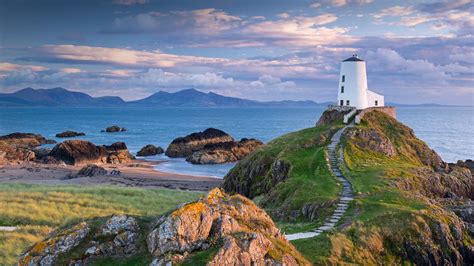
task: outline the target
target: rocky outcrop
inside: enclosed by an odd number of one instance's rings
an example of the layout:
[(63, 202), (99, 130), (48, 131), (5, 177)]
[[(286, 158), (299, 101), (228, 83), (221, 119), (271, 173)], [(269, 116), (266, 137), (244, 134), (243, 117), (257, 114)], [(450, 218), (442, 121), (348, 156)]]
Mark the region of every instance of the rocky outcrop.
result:
[(114, 126), (110, 126), (105, 129), (105, 132), (110, 133), (121, 132), (126, 131), (126, 128), (120, 127), (116, 125), (112, 125)]
[(78, 173), (76, 174), (79, 176), (86, 176), (88, 177), (105, 175), (107, 174), (107, 170), (102, 167), (98, 166), (94, 164), (89, 164), (80, 169)]
[(56, 134), (56, 137), (61, 138), (68, 138), (81, 136), (85, 136), (85, 133), (81, 132), (69, 131), (70, 130), (66, 131)]
[(0, 136), (0, 164), (10, 163), (14, 163), (28, 161), (33, 161), (37, 158), (37, 154), (33, 149), (41, 145), (55, 143), (55, 140), (49, 140), (38, 134), (26, 133), (13, 133), (8, 135)]
[(164, 152), (163, 148), (154, 146), (155, 145), (149, 144), (142, 148), (137, 152), (137, 156), (151, 156), (164, 153)]
[(166, 215), (153, 220), (119, 214), (108, 218), (98, 218), (83, 222), (52, 234), (49, 238), (36, 244), (21, 256), (19, 265), (93, 265), (95, 261), (113, 257), (120, 260), (134, 256), (141, 259), (139, 265), (172, 265), (182, 263), (194, 265), (193, 258), (203, 252), (210, 252), (208, 265), (309, 265), (290, 242), (285, 239), (268, 215), (251, 201), (239, 195), (229, 196), (216, 188), (200, 200), (182, 206)]
[(18, 264), (19, 266), (40, 265), (54, 265), (58, 257), (59, 256), (68, 252), (79, 245), (86, 237), (90, 231), (90, 227), (86, 222), (82, 222), (55, 235), (34, 245), (31, 249), (21, 256)]
[(332, 106), (323, 112), (323, 113), (320, 117), (315, 126), (319, 126), (326, 125), (339, 121), (343, 122), (344, 115), (348, 113), (354, 109), (353, 107), (343, 106)]
[(48, 155), (58, 160), (63, 161), (67, 164), (77, 165), (92, 164), (110, 163), (114, 164), (130, 162), (133, 157), (128, 151), (128, 150), (124, 142), (116, 142), (111, 145), (97, 146), (88, 141), (80, 140), (68, 140), (56, 145)]
[(19, 147), (19, 146), (31, 148), (37, 147), (44, 144), (52, 144), (57, 143), (53, 140), (47, 139), (41, 135), (39, 134), (27, 133), (23, 133), (15, 132), (17, 133), (7, 134), (9, 135), (0, 136), (0, 141), (2, 141), (15, 146)]
[(382, 133), (374, 129), (368, 128), (361, 128), (356, 127), (347, 129), (344, 133), (344, 137), (361, 148), (375, 152), (383, 153), (385, 156), (392, 157), (397, 154), (396, 149), (392, 142)]
[(230, 162), (234, 162), (242, 159), (250, 153), (259, 147), (263, 145), (263, 142), (255, 139), (248, 139), (244, 138), (238, 142), (232, 141), (229, 142), (215, 143), (205, 145), (202, 150), (194, 152), (185, 160), (194, 164), (217, 164)]
[(158, 261), (167, 261), (176, 263), (174, 254), (185, 254), (209, 248), (217, 245), (219, 248), (217, 253), (211, 261), (209, 265), (263, 265), (266, 261), (271, 262), (270, 265), (280, 263), (282, 257), (287, 256), (287, 260), (301, 264), (307, 263), (296, 250), (282, 235), (271, 219), (265, 212), (254, 205), (250, 200), (238, 195), (228, 196), (218, 189), (214, 189), (203, 199), (186, 205), (166, 216), (159, 219), (155, 228), (148, 234), (147, 241), (149, 250)]
[[(38, 243), (20, 257), (18, 265), (86, 265), (98, 258), (123, 256), (124, 257), (136, 254), (138, 250), (138, 244), (140, 233), (140, 228), (135, 218), (124, 215), (116, 215), (103, 222), (100, 220), (88, 222), (82, 222), (69, 228), (54, 234), (49, 238)], [(97, 228), (97, 223), (103, 223)]]
[(193, 152), (201, 150), (205, 147), (205, 145), (216, 143), (231, 142), (235, 140), (232, 137), (226, 133), (220, 130), (212, 128), (209, 128), (202, 132), (193, 133), (184, 137), (180, 137), (173, 140), (168, 147), (165, 154), (170, 157), (186, 157), (192, 155)]

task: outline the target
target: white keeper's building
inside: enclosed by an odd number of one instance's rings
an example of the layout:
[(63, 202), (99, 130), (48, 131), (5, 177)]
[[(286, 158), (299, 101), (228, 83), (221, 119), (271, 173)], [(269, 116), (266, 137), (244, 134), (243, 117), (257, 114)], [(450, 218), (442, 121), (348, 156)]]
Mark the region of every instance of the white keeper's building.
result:
[(343, 61), (342, 60), (340, 72), (338, 94), (338, 100), (337, 104), (341, 106), (349, 106), (354, 107), (359, 110), (371, 107), (379, 107), (384, 106), (384, 96), (381, 95), (369, 90), (367, 84), (366, 65), (365, 61), (361, 59), (355, 54), (353, 56)]

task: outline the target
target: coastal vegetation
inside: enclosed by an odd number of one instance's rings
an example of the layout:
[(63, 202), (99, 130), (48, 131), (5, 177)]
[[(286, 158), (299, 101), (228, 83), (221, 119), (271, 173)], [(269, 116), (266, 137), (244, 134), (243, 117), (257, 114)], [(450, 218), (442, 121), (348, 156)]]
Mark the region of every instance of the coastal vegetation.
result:
[(15, 265), (19, 255), (30, 246), (43, 239), (55, 229), (89, 218), (107, 216), (114, 214), (138, 215), (144, 217), (155, 216), (166, 212), (185, 202), (189, 202), (199, 197), (202, 193), (165, 189), (145, 189), (118, 187), (97, 186), (93, 187), (32, 185), (18, 184), (0, 184), (0, 226), (15, 226), (19, 229), (11, 232), (5, 231), (0, 231), (0, 265)]
[[(472, 260), (474, 239), (472, 233), (467, 231), (465, 222), (453, 212), (452, 207), (462, 205), (474, 197), (474, 179), (469, 169), (444, 163), (436, 153), (414, 135), (412, 130), (385, 114), (374, 111), (365, 115), (361, 124), (346, 130), (341, 144), (346, 164), (341, 170), (353, 185), (357, 197), (340, 222), (335, 228), (316, 237), (292, 241), (301, 253), (315, 264), (367, 263), (376, 264), (381, 262), (398, 264), (410, 261), (418, 264), (435, 263), (447, 260), (467, 263)], [(308, 215), (308, 206), (316, 206), (316, 224), (330, 214), (333, 208), (330, 202), (338, 196), (339, 185), (328, 171), (325, 160), (326, 141), (316, 144), (318, 139), (329, 140), (333, 129), (342, 127), (341, 120), (332, 118), (327, 112), (319, 121), (327, 119), (316, 127), (288, 134), (272, 141), (263, 149), (243, 160), (226, 176), (224, 186), (226, 190), (246, 194), (268, 211), (285, 232), (290, 233), (307, 231), (316, 228), (314, 216)], [(276, 173), (286, 172), (277, 170), (282, 161), (286, 163), (287, 174), (282, 179), (275, 179)]]

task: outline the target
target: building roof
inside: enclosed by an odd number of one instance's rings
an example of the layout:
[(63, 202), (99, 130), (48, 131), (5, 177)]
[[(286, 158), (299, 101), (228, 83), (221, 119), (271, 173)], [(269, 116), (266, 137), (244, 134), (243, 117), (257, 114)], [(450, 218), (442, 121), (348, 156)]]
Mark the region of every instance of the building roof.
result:
[(354, 54), (352, 57), (348, 58), (345, 60), (343, 60), (343, 62), (358, 61), (363, 61), (361, 62), (365, 61), (361, 59), (356, 55), (358, 54)]

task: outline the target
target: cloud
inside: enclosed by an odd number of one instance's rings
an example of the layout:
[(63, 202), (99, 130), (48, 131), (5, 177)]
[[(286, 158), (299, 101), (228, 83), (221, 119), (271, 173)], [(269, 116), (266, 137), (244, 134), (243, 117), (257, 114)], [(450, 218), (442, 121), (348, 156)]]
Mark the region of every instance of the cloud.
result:
[(327, 13), (313, 17), (304, 17), (300, 16), (277, 20), (270, 20), (249, 25), (241, 30), (245, 37), (279, 46), (292, 47), (299, 47), (314, 46), (325, 44), (340, 44), (353, 42), (357, 38), (347, 35), (348, 29), (340, 27), (317, 27), (319, 26), (329, 24), (337, 20), (337, 16), (333, 14)]
[(145, 4), (151, 2), (148, 0), (113, 0), (114, 3), (120, 5), (132, 5), (141, 4)]
[(129, 49), (71, 45), (45, 45), (31, 50), (41, 56), (25, 59), (43, 61), (41, 60), (65, 63), (67, 62), (80, 63), (86, 63), (120, 65), (143, 67), (172, 67), (178, 64), (183, 65), (197, 63), (204, 65), (210, 63), (215, 63), (227, 61), (227, 59), (204, 57), (178, 55), (163, 53), (159, 50), (151, 51), (142, 51)]
[(380, 19), (387, 16), (406, 16), (411, 14), (415, 12), (415, 10), (413, 7), (409, 6), (393, 6), (391, 7), (382, 9), (373, 15), (374, 18), (376, 19)]
[(203, 9), (185, 11), (157, 12), (140, 13), (135, 15), (116, 18), (110, 26), (100, 31), (103, 33), (159, 33), (197, 34), (214, 35), (226, 30), (236, 27), (240, 25), (241, 18), (213, 8)]
[(43, 71), (49, 69), (43, 66), (31, 65), (14, 64), (10, 63), (5, 62), (7, 63), (0, 63), (0, 72), (8, 72), (26, 68), (30, 69), (33, 71)]

